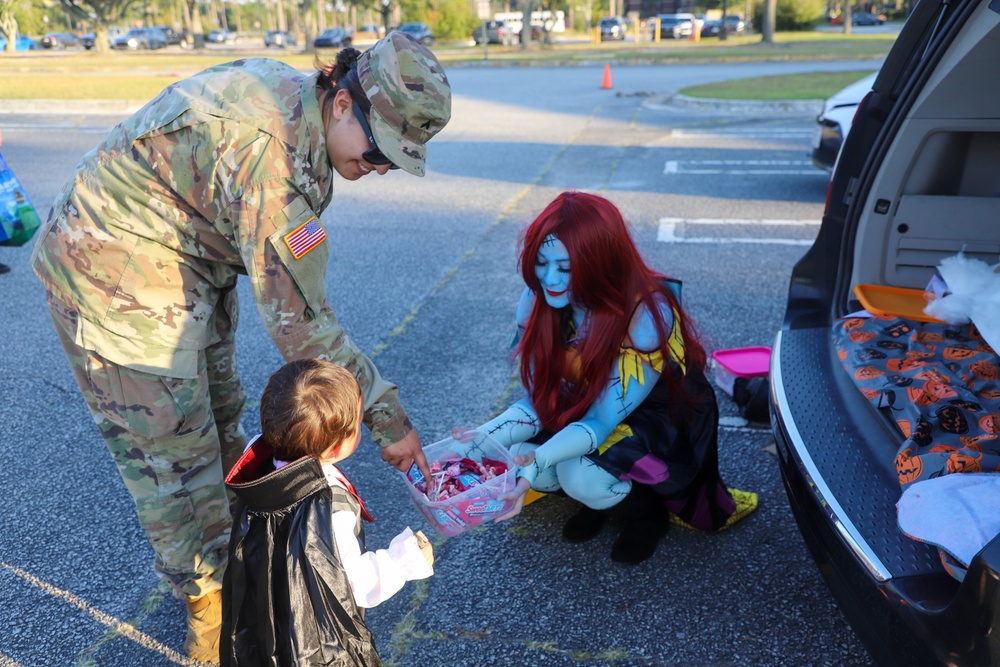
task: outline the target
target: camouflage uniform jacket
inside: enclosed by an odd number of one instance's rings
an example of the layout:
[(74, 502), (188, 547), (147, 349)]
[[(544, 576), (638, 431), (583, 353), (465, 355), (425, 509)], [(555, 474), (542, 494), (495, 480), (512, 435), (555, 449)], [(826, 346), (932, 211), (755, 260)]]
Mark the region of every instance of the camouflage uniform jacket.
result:
[(332, 178), (320, 108), (315, 93), (316, 75), (307, 76), (278, 61), (259, 58), (219, 65), (174, 84), (108, 134), (101, 144), (84, 156), (76, 174), (56, 200), (46, 225), (41, 229), (32, 259), (33, 268), (51, 294), (80, 313), (76, 343), (122, 366), (170, 377), (196, 377), (199, 352), (222, 339), (235, 325), (238, 312), (235, 289), (238, 273), (249, 276), (262, 320), (285, 360), (321, 356), (346, 366), (358, 378), (365, 395), (365, 423), (382, 447), (399, 440), (412, 428), (398, 400), (396, 387), (384, 381), (371, 361), (347, 337), (327, 303), (325, 279), (330, 247), (318, 217), (331, 200)]

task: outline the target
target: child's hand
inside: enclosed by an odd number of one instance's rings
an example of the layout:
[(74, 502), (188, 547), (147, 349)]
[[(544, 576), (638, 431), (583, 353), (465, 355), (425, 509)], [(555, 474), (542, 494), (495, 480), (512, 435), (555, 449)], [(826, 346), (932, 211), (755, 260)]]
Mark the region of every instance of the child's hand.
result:
[(415, 535), (419, 549), (427, 562), (429, 566), (433, 566), (434, 560), (433, 547), (426, 537), (421, 531), (417, 531)]

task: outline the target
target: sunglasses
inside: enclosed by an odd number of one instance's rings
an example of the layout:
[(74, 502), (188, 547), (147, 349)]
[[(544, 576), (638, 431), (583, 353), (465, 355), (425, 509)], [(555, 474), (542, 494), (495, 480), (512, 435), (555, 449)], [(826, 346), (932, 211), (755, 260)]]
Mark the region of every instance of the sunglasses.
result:
[(389, 165), (390, 170), (400, 168), (386, 157), (377, 146), (367, 119), (364, 114), (357, 101), (353, 101), (353, 110), (355, 115), (367, 137), (370, 144), (371, 148), (362, 154), (363, 160), (374, 166)]

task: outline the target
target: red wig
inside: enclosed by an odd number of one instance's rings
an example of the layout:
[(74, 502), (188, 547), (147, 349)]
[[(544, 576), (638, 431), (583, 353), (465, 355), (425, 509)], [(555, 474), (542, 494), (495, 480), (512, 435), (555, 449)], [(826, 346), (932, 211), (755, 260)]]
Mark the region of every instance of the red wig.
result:
[[(558, 430), (582, 417), (604, 389), (622, 343), (627, 338), (631, 317), (641, 302), (654, 319), (665, 363), (670, 357), (667, 346), (671, 328), (663, 321), (657, 295), (663, 295), (677, 315), (674, 325), (680, 327), (684, 345), (686, 367), (704, 368), (705, 354), (663, 275), (647, 266), (640, 254), (618, 209), (607, 199), (586, 193), (564, 192), (551, 202), (522, 234), (519, 267), (525, 283), (536, 295), (535, 303), (516, 351), (521, 359), (521, 379), (544, 426), (551, 430)], [(580, 366), (578, 380), (569, 384), (563, 380), (569, 376), (567, 347), (563, 338), (563, 312), (548, 305), (535, 270), (536, 259), (544, 240), (551, 234), (567, 247), (570, 259), (570, 290), (574, 305), (590, 312), (585, 338), (576, 345)], [(681, 381), (665, 366), (663, 376), (670, 384), (670, 395), (685, 400)]]

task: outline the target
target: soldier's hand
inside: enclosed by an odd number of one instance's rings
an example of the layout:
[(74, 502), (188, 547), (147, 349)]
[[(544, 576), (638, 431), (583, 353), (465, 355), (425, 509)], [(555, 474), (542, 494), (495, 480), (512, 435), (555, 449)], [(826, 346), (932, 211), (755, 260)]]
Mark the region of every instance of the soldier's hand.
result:
[(403, 439), (382, 449), (381, 454), (382, 459), (397, 469), (405, 473), (413, 463), (417, 465), (426, 479), (431, 479), (429, 469), (419, 437), (415, 430), (411, 430)]

